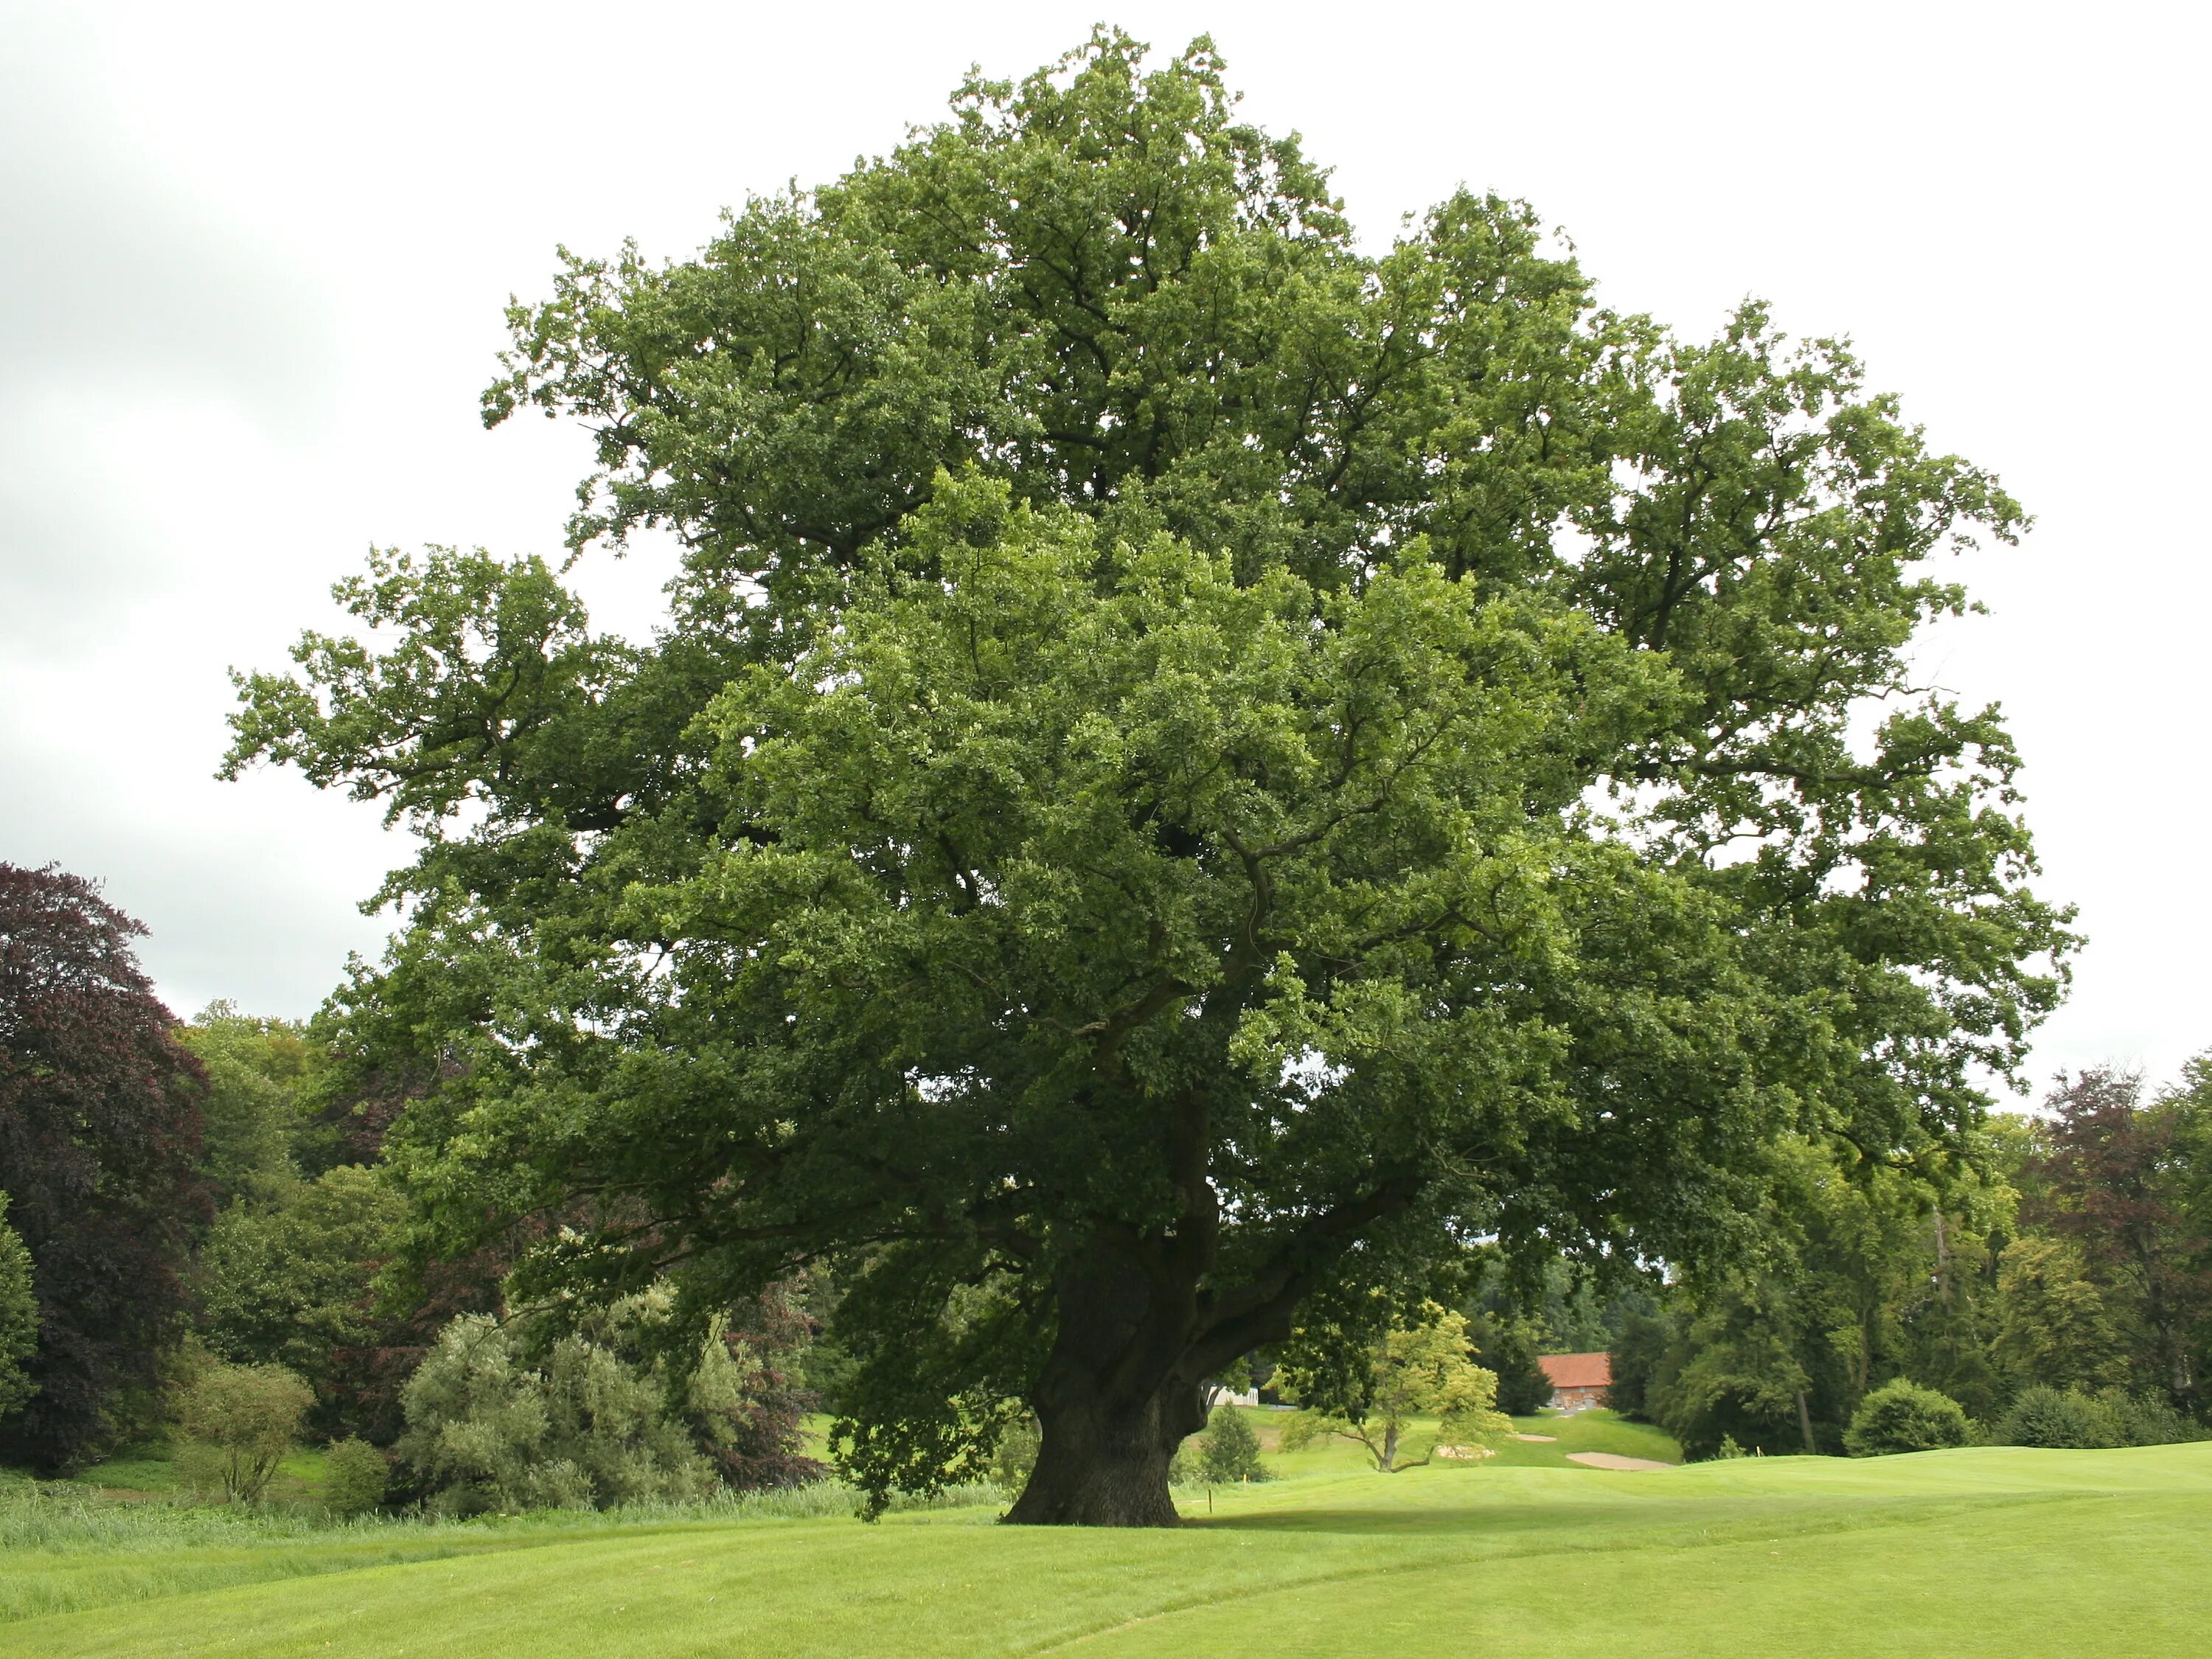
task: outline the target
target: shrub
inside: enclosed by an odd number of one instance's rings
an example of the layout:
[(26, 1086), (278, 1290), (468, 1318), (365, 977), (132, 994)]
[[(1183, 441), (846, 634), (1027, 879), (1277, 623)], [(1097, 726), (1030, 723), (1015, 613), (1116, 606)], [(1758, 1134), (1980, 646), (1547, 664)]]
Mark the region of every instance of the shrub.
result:
[(2126, 1427), (2110, 1405), (2075, 1389), (2063, 1391), (2045, 1385), (2033, 1385), (2021, 1390), (1993, 1436), (1998, 1443), (2055, 1449), (2105, 1448), (2130, 1443)]
[(574, 1332), (555, 1341), (541, 1368), (526, 1364), (514, 1329), (486, 1315), (466, 1315), (450, 1322), (402, 1393), (408, 1428), (398, 1443), (398, 1455), (434, 1489), (434, 1507), (448, 1513), (592, 1508), (646, 1501), (672, 1501), (702, 1497), (715, 1486), (713, 1468), (669, 1404), (665, 1379), (589, 1334)]
[(1970, 1436), (1967, 1420), (1962, 1407), (1948, 1395), (1900, 1377), (1864, 1396), (1845, 1434), (1845, 1449), (1854, 1456), (1908, 1453), (1964, 1445)]
[(325, 1508), (335, 1516), (348, 1517), (373, 1512), (384, 1502), (391, 1473), (386, 1455), (376, 1447), (350, 1437), (330, 1446), (325, 1460), (325, 1477), (323, 1500)]
[(312, 1390), (298, 1376), (276, 1365), (238, 1365), (211, 1359), (202, 1365), (179, 1396), (178, 1418), (187, 1443), (178, 1458), (179, 1474), (194, 1489), (209, 1492), (219, 1486), (227, 1500), (258, 1500), (285, 1455), (296, 1444), (302, 1418), (313, 1402)]
[(1234, 1406), (1224, 1402), (1216, 1407), (1199, 1438), (1198, 1468), (1207, 1481), (1222, 1484), (1267, 1480), (1269, 1474), (1261, 1463), (1259, 1437), (1242, 1412)]
[(2148, 1395), (2131, 1395), (2117, 1389), (2106, 1389), (2094, 1397), (2097, 1404), (2110, 1413), (2119, 1428), (2122, 1444), (2150, 1445), (2198, 1441), (2207, 1437), (2206, 1429), (2173, 1408), (2166, 1400)]

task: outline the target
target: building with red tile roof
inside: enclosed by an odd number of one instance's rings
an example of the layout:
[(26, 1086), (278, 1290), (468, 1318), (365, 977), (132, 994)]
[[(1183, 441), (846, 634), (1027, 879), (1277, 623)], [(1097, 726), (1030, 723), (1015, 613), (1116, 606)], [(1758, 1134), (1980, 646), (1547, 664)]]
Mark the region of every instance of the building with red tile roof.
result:
[(1603, 1352), (1540, 1356), (1536, 1362), (1553, 1386), (1552, 1409), (1564, 1412), (1578, 1412), (1603, 1405), (1610, 1380), (1609, 1354)]

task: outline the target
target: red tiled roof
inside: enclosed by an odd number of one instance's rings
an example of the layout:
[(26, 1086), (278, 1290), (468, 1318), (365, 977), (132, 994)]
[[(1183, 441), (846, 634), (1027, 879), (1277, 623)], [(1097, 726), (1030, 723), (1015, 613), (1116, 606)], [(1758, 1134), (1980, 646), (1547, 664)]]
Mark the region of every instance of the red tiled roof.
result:
[(1609, 1355), (1605, 1352), (1540, 1356), (1537, 1363), (1555, 1389), (1607, 1387), (1610, 1382)]

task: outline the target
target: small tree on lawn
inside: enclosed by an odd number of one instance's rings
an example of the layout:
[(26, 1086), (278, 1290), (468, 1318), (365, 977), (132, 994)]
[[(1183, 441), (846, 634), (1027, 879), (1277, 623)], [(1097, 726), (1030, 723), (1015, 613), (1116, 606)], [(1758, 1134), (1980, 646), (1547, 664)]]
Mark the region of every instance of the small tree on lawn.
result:
[(189, 1441), (179, 1463), (189, 1483), (205, 1490), (221, 1485), (226, 1500), (258, 1500), (283, 1459), (297, 1443), (302, 1418), (313, 1402), (313, 1392), (302, 1379), (282, 1367), (270, 1364), (240, 1365), (210, 1360), (186, 1388), (179, 1402), (179, 1422)]
[[(1285, 1426), (1282, 1442), (1285, 1450), (1297, 1449), (1323, 1435), (1347, 1438), (1363, 1446), (1384, 1474), (1426, 1464), (1440, 1446), (1468, 1448), (1492, 1445), (1510, 1431), (1510, 1421), (1496, 1410), (1497, 1376), (1469, 1359), (1465, 1317), (1427, 1302), (1418, 1323), (1395, 1325), (1368, 1352), (1366, 1365), (1348, 1370), (1285, 1365), (1279, 1387), (1304, 1405)], [(1427, 1450), (1418, 1459), (1401, 1459), (1401, 1453), (1418, 1419), (1433, 1416), (1440, 1420)]]
[(331, 1445), (325, 1459), (325, 1507), (333, 1515), (343, 1517), (371, 1513), (383, 1503), (390, 1486), (390, 1465), (385, 1454), (374, 1445), (350, 1436)]
[(1259, 1437), (1237, 1407), (1225, 1402), (1215, 1407), (1199, 1443), (1199, 1468), (1207, 1481), (1225, 1484), (1267, 1480), (1267, 1473), (1261, 1462)]

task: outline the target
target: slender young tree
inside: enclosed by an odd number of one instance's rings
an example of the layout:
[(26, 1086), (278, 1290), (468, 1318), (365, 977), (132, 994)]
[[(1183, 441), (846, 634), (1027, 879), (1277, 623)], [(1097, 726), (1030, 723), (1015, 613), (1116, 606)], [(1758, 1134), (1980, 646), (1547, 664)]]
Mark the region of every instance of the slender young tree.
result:
[(1109, 33), (1018, 85), (971, 80), (946, 121), (823, 189), (751, 202), (696, 260), (568, 260), (545, 304), (520, 307), (489, 422), (533, 407), (586, 423), (599, 456), (572, 528), (576, 548), (660, 526), (684, 546), (666, 629), (648, 645), (599, 635), (546, 563), (447, 550), (381, 555), (339, 597), (389, 644), (309, 635), (295, 674), (244, 677), (230, 771), (265, 757), (385, 805), (424, 845), (390, 885), (406, 931), (338, 1000), (341, 1071), (414, 1081), (385, 1148), (417, 1200), (425, 1252), (519, 1241), (517, 1291), (616, 1293), (668, 1274), (702, 1316), (812, 1261), (837, 1266), (845, 1464), (875, 1496), (980, 1473), (1009, 1415), (1034, 1409), (1043, 1441), (1015, 1521), (1168, 1525), (1168, 1459), (1202, 1420), (1206, 1380), (1328, 1296), (1377, 1329), (1470, 1235), (1689, 1260), (1743, 1235), (1760, 1146), (1788, 1127), (1881, 1158), (1942, 1144), (1976, 1117), (1975, 1066), (2008, 1072), (2059, 988), (2065, 919), (2039, 902), (1999, 720), (1914, 690), (1902, 651), (1921, 623), (1965, 603), (1923, 561), (1978, 531), (2009, 538), (2020, 513), (1985, 473), (1930, 452), (1839, 345), (1788, 343), (1753, 306), (1706, 345), (1606, 312), (1523, 205), (1456, 194), (1382, 254), (1364, 255), (1299, 144), (1240, 124), (1207, 44), (1148, 71), (1137, 43)]

